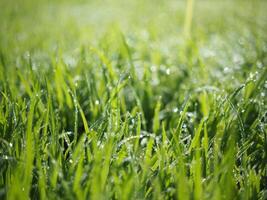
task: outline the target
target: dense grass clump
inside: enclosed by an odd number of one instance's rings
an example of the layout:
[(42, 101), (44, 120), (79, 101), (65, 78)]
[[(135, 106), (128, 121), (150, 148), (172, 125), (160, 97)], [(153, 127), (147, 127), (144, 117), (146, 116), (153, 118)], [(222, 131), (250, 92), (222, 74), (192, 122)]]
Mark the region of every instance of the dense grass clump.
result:
[(170, 1), (158, 0), (132, 1), (128, 0), (78, 1), (59, 1), (1, 0), (0, 5), (0, 192), (0, 199), (197, 199), (267, 199), (267, 108), (266, 104), (267, 86), (267, 3), (263, 1)]

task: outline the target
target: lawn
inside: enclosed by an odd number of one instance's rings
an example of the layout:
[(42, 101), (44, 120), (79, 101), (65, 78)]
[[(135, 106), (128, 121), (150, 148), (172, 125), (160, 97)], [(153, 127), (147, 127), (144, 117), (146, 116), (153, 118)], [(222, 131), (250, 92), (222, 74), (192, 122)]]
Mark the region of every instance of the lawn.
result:
[(267, 2), (262, 0), (89, 0), (0, 0), (0, 199), (16, 200), (37, 199), (177, 199), (185, 200), (216, 199), (267, 199), (267, 28)]

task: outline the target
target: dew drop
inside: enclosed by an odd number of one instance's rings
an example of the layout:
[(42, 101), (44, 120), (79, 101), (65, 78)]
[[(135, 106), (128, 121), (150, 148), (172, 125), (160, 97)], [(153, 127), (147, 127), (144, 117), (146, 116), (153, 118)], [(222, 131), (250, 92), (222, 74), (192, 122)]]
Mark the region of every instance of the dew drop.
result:
[(259, 61), (258, 60), (256, 64), (258, 68), (262, 68), (263, 66), (263, 64)]
[(152, 65), (150, 69), (151, 69), (152, 72), (155, 72), (157, 69), (158, 68), (154, 65)]
[(141, 146), (143, 146), (144, 147), (147, 143), (147, 138), (143, 138), (141, 142)]
[(168, 67), (166, 70), (166, 74), (169, 75), (170, 75), (170, 69)]
[(178, 108), (176, 106), (173, 110), (174, 113), (177, 113), (178, 112)]
[(223, 71), (226, 73), (230, 71), (231, 70), (227, 67), (225, 67)]

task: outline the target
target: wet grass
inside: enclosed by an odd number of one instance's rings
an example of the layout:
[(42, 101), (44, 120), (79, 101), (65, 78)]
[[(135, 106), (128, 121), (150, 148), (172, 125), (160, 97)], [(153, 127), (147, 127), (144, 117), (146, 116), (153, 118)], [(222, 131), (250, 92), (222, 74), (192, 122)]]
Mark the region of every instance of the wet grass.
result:
[(183, 1), (96, 1), (92, 2), (78, 1), (0, 1), (0, 126), (0, 199), (184, 199), (267, 199), (267, 139), (266, 130), (267, 118), (266, 95), (267, 89), (267, 26), (266, 1), (199, 1), (195, 0)]

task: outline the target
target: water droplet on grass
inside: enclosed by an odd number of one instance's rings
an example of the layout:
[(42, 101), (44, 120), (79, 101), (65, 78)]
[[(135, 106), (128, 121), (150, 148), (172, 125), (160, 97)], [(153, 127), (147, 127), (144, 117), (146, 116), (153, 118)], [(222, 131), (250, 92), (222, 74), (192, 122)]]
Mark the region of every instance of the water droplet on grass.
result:
[(226, 73), (230, 71), (231, 70), (227, 67), (225, 67), (223, 71)]
[(146, 145), (148, 140), (146, 139), (148, 138), (143, 138), (141, 141), (141, 146), (144, 147)]
[(178, 108), (176, 106), (173, 110), (174, 113), (177, 113), (178, 112)]
[(157, 69), (158, 68), (154, 65), (152, 65), (150, 69), (151, 69), (152, 72), (155, 72)]
[(258, 68), (262, 68), (263, 66), (262, 62), (258, 61), (257, 61), (256, 65)]
[(170, 69), (168, 67), (166, 70), (166, 74), (169, 75), (170, 75)]

